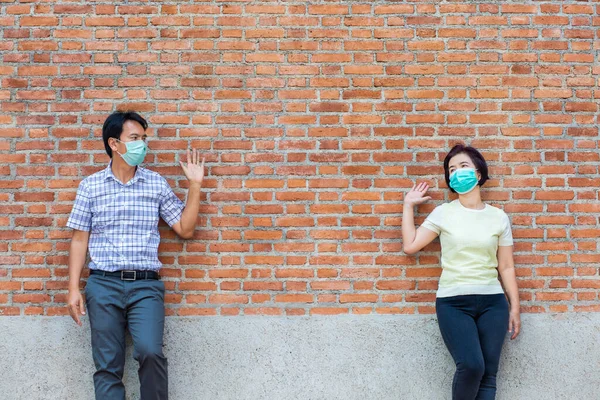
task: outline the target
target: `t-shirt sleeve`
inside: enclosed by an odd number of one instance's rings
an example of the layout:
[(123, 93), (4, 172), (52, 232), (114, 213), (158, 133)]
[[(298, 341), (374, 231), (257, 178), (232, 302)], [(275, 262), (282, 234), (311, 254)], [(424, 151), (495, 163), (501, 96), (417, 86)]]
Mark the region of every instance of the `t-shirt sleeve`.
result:
[(503, 213), (503, 229), (499, 237), (499, 241), (498, 245), (501, 246), (512, 246), (513, 244), (513, 240), (510, 220), (507, 214)]
[(69, 218), (67, 222), (66, 226), (73, 229), (90, 232), (92, 223), (91, 200), (88, 188), (83, 180), (79, 185), (77, 192), (75, 201)]
[(160, 197), (160, 203), (159, 210), (161, 218), (171, 227), (177, 223), (181, 218), (185, 205), (174, 193), (169, 185), (166, 180), (162, 183), (164, 184), (163, 190)]
[(443, 206), (438, 206), (432, 211), (422, 224), (421, 226), (429, 230), (434, 232), (439, 235), (442, 231), (443, 211)]

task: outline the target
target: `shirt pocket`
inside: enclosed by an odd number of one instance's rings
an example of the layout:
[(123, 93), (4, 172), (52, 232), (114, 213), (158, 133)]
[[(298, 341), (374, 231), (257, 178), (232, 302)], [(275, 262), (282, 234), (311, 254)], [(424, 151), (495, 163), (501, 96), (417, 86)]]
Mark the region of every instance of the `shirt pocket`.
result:
[(133, 229), (140, 234), (151, 234), (155, 232), (157, 233), (157, 228), (159, 220), (159, 201), (157, 195), (148, 193), (137, 194), (136, 198), (129, 198), (128, 203), (131, 208), (123, 215), (123, 219), (129, 224), (133, 224)]
[(94, 205), (91, 207), (92, 215), (92, 231), (102, 231), (109, 226), (114, 222), (115, 218), (114, 208), (107, 204), (103, 205)]

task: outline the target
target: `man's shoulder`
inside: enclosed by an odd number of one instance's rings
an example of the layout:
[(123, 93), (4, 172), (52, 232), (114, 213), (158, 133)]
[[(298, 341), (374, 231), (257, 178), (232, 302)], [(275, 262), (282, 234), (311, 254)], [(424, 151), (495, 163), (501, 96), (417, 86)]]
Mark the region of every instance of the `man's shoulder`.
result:
[(159, 173), (149, 169), (142, 167), (138, 167), (138, 170), (140, 174), (142, 174), (145, 179), (150, 181), (153, 183), (159, 183), (163, 184), (167, 183), (166, 179), (159, 174)]
[(106, 168), (104, 168), (86, 177), (81, 181), (81, 185), (87, 187), (91, 186), (96, 185), (101, 182), (106, 178)]

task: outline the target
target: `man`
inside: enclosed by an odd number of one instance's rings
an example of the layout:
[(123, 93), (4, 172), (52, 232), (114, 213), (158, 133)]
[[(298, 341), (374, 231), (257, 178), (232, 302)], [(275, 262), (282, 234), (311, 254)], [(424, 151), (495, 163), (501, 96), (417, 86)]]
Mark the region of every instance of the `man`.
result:
[(176, 196), (165, 179), (155, 172), (139, 167), (147, 153), (146, 134), (147, 122), (135, 112), (115, 112), (104, 122), (102, 135), (106, 151), (111, 158), (107, 168), (88, 177), (80, 183), (75, 202), (67, 226), (74, 229), (69, 254), (69, 284), (68, 307), (70, 314), (77, 324), (82, 325), (79, 314), (85, 315), (84, 299), (78, 287), (88, 248), (90, 255), (90, 274), (85, 290), (87, 310), (89, 314), (93, 357), (96, 368), (94, 379), (96, 400), (125, 400), (125, 389), (122, 381), (125, 358), (125, 336), (126, 328), (130, 331), (134, 346), (134, 357), (138, 361), (142, 400), (168, 399), (167, 360), (162, 353), (164, 322), (164, 285), (158, 274), (161, 264), (158, 258), (159, 233), (158, 229), (159, 215), (181, 238), (191, 238), (194, 234), (199, 208), (200, 190), (204, 175), (204, 158), (200, 164), (197, 150), (187, 151), (187, 164), (179, 162), (190, 184), (185, 205)]

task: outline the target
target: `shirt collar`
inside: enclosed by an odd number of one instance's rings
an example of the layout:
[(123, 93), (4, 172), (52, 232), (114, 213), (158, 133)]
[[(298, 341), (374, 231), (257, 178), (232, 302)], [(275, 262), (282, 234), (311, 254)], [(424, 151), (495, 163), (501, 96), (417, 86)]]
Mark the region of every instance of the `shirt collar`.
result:
[[(143, 167), (138, 166), (135, 173), (133, 178), (126, 184), (123, 184), (126, 186), (131, 185), (139, 181), (146, 181), (146, 171)], [(108, 165), (104, 172), (104, 180), (112, 179), (118, 183), (122, 184), (114, 175), (111, 168), (112, 164), (112, 159)]]

